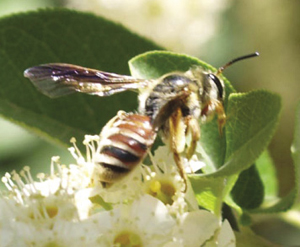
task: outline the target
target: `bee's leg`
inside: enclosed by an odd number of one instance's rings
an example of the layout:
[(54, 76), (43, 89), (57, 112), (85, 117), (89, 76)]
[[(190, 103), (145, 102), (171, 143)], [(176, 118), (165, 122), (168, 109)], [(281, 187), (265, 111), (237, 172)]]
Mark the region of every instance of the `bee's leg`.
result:
[(190, 159), (193, 155), (194, 154), (196, 149), (197, 143), (199, 141), (200, 137), (200, 129), (199, 124), (197, 120), (198, 119), (192, 118), (194, 117), (189, 117), (187, 120), (187, 131), (191, 133), (191, 140), (190, 145), (187, 150), (186, 153), (187, 158)]
[(215, 106), (215, 110), (217, 114), (218, 120), (218, 127), (220, 135), (224, 134), (223, 133), (223, 127), (225, 126), (226, 122), (226, 115), (225, 113), (223, 104), (221, 102), (217, 102)]
[[(174, 159), (181, 177), (184, 180), (185, 188), (183, 192), (186, 192), (187, 188), (187, 177), (183, 167), (182, 160), (180, 154), (184, 149), (185, 139), (185, 134), (184, 124), (182, 120), (182, 113), (180, 108), (178, 108), (178, 109), (169, 119), (169, 133), (170, 147), (173, 154)], [(183, 145), (181, 144), (184, 143)]]

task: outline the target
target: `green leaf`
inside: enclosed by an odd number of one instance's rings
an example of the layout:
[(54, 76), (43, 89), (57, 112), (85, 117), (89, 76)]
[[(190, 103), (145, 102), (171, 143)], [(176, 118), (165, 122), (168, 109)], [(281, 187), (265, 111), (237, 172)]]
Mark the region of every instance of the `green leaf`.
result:
[(260, 90), (247, 93), (232, 93), (229, 97), (227, 112), (228, 120), (225, 127), (226, 141), (226, 153), (224, 165), (217, 172), (207, 175), (212, 177), (223, 176), (227, 176), (237, 174), (251, 166), (267, 146), (269, 143), (277, 125), (281, 106), (280, 98), (278, 95), (265, 91)]
[[(283, 212), (289, 210), (294, 204), (299, 193), (299, 188), (297, 186), (290, 191), (287, 195), (282, 198), (276, 198), (277, 190), (277, 183), (274, 168), (272, 162), (266, 153), (260, 157), (257, 162), (259, 171), (262, 176), (264, 182), (266, 195), (269, 197), (264, 203), (260, 208), (255, 209), (247, 211), (252, 214), (259, 213), (259, 214), (266, 213), (274, 213)], [(300, 127), (299, 129), (300, 123), (300, 103), (297, 108), (296, 117), (294, 140), (292, 146), (292, 152), (296, 173), (296, 184), (298, 185), (299, 177), (300, 153)]]
[(225, 194), (225, 188), (227, 181), (227, 179), (223, 178), (208, 178), (194, 175), (190, 175), (192, 176), (189, 176), (189, 181), (190, 181), (195, 194), (198, 205), (209, 210), (213, 212), (217, 215), (221, 214), (221, 210), (223, 199)]
[(148, 79), (158, 78), (159, 77), (170, 72), (177, 71), (181, 71), (185, 72), (193, 65), (198, 65), (204, 68), (209, 70), (216, 71), (216, 69), (204, 62), (194, 57), (186, 55), (171, 52), (167, 51), (151, 51), (137, 56), (133, 58), (129, 61), (129, 65), (131, 73), (134, 77)]
[[(267, 151), (265, 151), (257, 160), (255, 166), (257, 170), (250, 172), (249, 173), (248, 169), (241, 173), (239, 178), (233, 190), (235, 194), (231, 199), (227, 197), (227, 202), (233, 207), (237, 209), (240, 214), (244, 213), (241, 217), (252, 214), (266, 214), (273, 213), (284, 212), (290, 209), (294, 203), (296, 198), (296, 189), (292, 189), (287, 195), (280, 199), (277, 195), (278, 191), (278, 187), (276, 173), (274, 165)], [(244, 187), (239, 185), (245, 183), (252, 180), (252, 185), (244, 186)], [(265, 196), (263, 202), (258, 208), (260, 199), (258, 198), (262, 198), (263, 193)], [(237, 193), (241, 196), (236, 200)], [(247, 176), (241, 176), (246, 172)], [(242, 189), (245, 188), (245, 191)], [(232, 200), (233, 197), (234, 203)], [(242, 182), (238, 182), (239, 180)]]
[[(264, 214), (284, 212), (288, 210), (292, 207), (295, 202), (297, 191), (294, 187), (287, 195), (282, 198), (277, 197), (278, 190), (278, 186), (276, 178), (276, 173), (274, 165), (267, 151), (265, 151), (259, 158), (256, 162), (256, 169), (258, 170), (249, 174), (244, 178), (239, 177), (239, 179), (248, 181), (252, 179), (254, 181), (252, 185), (249, 184), (244, 192), (241, 185), (240, 187), (238, 181), (235, 186), (237, 191), (241, 196), (238, 201), (232, 196), (235, 202), (229, 202), (232, 207), (236, 207), (235, 203), (236, 203), (242, 208), (244, 214), (241, 217), (240, 222), (246, 214), (249, 218), (251, 214)], [(264, 189), (264, 193), (265, 197), (263, 203), (259, 206), (258, 200), (254, 200), (255, 198), (258, 199), (256, 194), (260, 194), (262, 196), (263, 192), (262, 189)], [(248, 173), (248, 169), (241, 173), (241, 176), (244, 172)], [(262, 186), (261, 190), (259, 185), (261, 182), (263, 186)], [(254, 176), (261, 178), (261, 181), (257, 181), (258, 178)], [(247, 201), (243, 201), (243, 192), (244, 194), (244, 200), (248, 199)], [(239, 207), (238, 210), (241, 214), (241, 210)], [(252, 201), (256, 202), (257, 201), (257, 205)]]
[(256, 161), (255, 165), (254, 165), (240, 173), (239, 177), (231, 193), (233, 201), (238, 204), (243, 210), (249, 210), (258, 208), (261, 204), (271, 206), (269, 205), (273, 204), (278, 201), (277, 192), (278, 194), (278, 187), (276, 173), (274, 165), (272, 160), (267, 151), (264, 151), (260, 157)]
[(131, 111), (137, 108), (137, 95), (129, 92), (105, 98), (81, 94), (80, 93), (57, 99), (50, 99), (38, 92), (28, 80), (23, 77), (23, 72), (26, 68), (43, 63), (60, 62), (76, 64), (83, 66), (121, 74), (129, 74), (128, 60), (134, 56), (143, 52), (160, 48), (156, 45), (130, 32), (120, 25), (111, 22), (99, 17), (90, 14), (67, 10), (47, 10), (24, 13), (10, 16), (0, 19), (0, 114), (13, 121), (31, 130), (44, 137), (69, 145), (69, 139), (73, 136), (82, 141), (85, 134), (94, 134), (99, 133), (104, 124), (119, 110)]
[(289, 210), (295, 203), (297, 198), (299, 201), (299, 180), (300, 174), (299, 176), (300, 156), (300, 104), (299, 102), (296, 112), (296, 121), (295, 125), (294, 138), (291, 150), (292, 150), (292, 156), (294, 161), (295, 171), (295, 182), (296, 186), (285, 196), (274, 202), (269, 206), (267, 206), (253, 210), (249, 211), (252, 213), (274, 213), (283, 212)]
[(238, 204), (241, 208), (246, 209), (251, 209), (259, 207), (263, 201), (264, 197), (264, 189), (263, 184), (259, 176), (259, 174), (257, 170), (256, 165), (252, 165), (252, 166), (245, 170), (240, 173), (239, 177), (234, 186), (231, 192), (231, 195), (234, 202)]
[(293, 205), (297, 197), (297, 193), (296, 189), (292, 189), (287, 195), (282, 198), (281, 198), (275, 202), (272, 203), (274, 204), (263, 206), (263, 207), (251, 210), (249, 210), (249, 213), (253, 214), (256, 213), (260, 214), (265, 213), (263, 214), (272, 213), (284, 212), (290, 209)]
[(260, 157), (256, 160), (256, 167), (258, 171), (260, 177), (263, 183), (265, 194), (265, 201), (274, 200), (274, 198), (277, 198), (278, 192), (278, 184), (276, 170), (274, 163), (271, 157), (270, 156), (268, 151), (264, 151)]
[(236, 204), (244, 210), (249, 210), (257, 208), (263, 203), (263, 205), (271, 205), (278, 201), (277, 192), (278, 194), (278, 186), (276, 172), (273, 162), (267, 151), (264, 151), (256, 161), (254, 165), (247, 169), (241, 172), (237, 181), (231, 193), (232, 198)]
[[(224, 165), (215, 172), (205, 175), (206, 177), (219, 178), (227, 177), (229, 181), (224, 189), (227, 191), (234, 185), (234, 177), (244, 170), (250, 167), (267, 146), (273, 134), (278, 121), (281, 106), (279, 96), (263, 91), (257, 91), (244, 94), (238, 94), (234, 93), (230, 94), (227, 107), (227, 112), (228, 120), (225, 127), (226, 145), (226, 154), (223, 161)], [(263, 188), (257, 173), (256, 174), (251, 170), (244, 173), (236, 186), (234, 191), (235, 199), (240, 206), (249, 209), (255, 208), (261, 204), (263, 197)], [(227, 197), (226, 202), (240, 211), (239, 206)], [(258, 186), (254, 187), (249, 187), (245, 182), (251, 180)], [(242, 195), (246, 190), (249, 197), (247, 200), (237, 195)], [(211, 131), (209, 134), (216, 133)]]

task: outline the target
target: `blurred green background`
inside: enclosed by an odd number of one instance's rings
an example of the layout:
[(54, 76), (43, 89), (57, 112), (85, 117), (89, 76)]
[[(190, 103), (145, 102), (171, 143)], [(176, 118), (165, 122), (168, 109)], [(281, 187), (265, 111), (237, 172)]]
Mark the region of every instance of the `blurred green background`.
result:
[[(244, 92), (262, 88), (280, 94), (282, 98), (283, 109), (279, 126), (275, 136), (270, 146), (270, 151), (277, 167), (280, 189), (280, 195), (284, 195), (292, 188), (294, 181), (294, 173), (290, 151), (293, 135), (296, 105), (300, 98), (300, 87), (297, 70), (300, 66), (300, 34), (299, 30), (300, 18), (300, 2), (296, 0), (285, 1), (279, 0), (255, 0), (251, 1), (223, 0), (208, 1), (204, 0), (183, 0), (179, 1), (167, 0), (92, 0), (88, 1), (70, 0), (59, 1), (21, 0), (0, 0), (0, 16), (45, 7), (64, 7), (93, 12), (125, 25), (138, 34), (148, 37), (169, 50), (186, 53), (197, 57), (217, 67), (221, 66), (233, 58), (257, 51), (261, 53), (260, 57), (238, 63), (227, 69), (224, 74), (233, 84), (237, 91)], [(33, 173), (42, 172), (48, 172), (51, 156), (60, 155), (62, 162), (67, 164), (73, 162), (71, 155), (64, 149), (50, 144), (1, 118), (0, 121), (0, 176), (13, 169), (19, 170), (26, 165), (31, 166)], [(257, 225), (258, 231), (272, 240), (279, 243), (284, 243), (288, 241), (292, 244), (297, 242), (297, 232), (277, 219), (275, 223), (266, 221)], [(278, 231), (285, 234), (273, 234)]]

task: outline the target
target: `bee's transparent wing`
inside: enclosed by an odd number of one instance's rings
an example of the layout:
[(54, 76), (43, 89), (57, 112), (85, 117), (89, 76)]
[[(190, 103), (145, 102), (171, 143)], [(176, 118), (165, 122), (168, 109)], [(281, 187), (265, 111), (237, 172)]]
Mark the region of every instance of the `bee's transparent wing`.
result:
[(150, 80), (139, 79), (129, 76), (106, 72), (70, 64), (58, 63), (51, 63), (49, 64), (44, 64), (26, 69), (24, 72), (24, 76), (30, 79), (39, 91), (52, 98), (63, 96), (76, 92), (81, 92), (101, 96), (108, 96), (115, 93), (127, 90), (134, 90), (146, 87)]

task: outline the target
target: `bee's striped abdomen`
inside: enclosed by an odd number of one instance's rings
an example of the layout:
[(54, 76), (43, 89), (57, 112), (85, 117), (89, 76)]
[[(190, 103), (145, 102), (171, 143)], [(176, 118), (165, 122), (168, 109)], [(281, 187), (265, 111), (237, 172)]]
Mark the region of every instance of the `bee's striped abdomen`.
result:
[(124, 112), (119, 112), (117, 116), (107, 123), (107, 124), (103, 129), (100, 135), (101, 139), (100, 158), (97, 162), (102, 168), (100, 175), (100, 181), (104, 183), (113, 183), (123, 177), (143, 161), (149, 149), (152, 145), (155, 139), (156, 135), (155, 131), (154, 131), (150, 122), (150, 118), (147, 116), (135, 114), (127, 114)]

